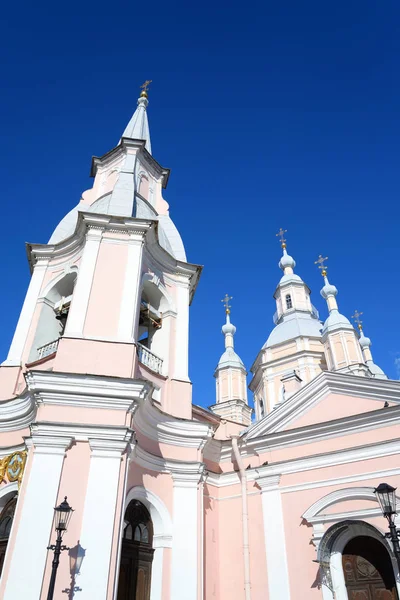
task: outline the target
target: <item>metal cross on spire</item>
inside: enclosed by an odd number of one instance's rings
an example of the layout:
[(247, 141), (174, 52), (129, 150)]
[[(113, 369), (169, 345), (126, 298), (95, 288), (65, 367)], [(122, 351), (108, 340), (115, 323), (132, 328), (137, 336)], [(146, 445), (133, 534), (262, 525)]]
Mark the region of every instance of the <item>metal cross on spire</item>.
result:
[(363, 312), (359, 312), (358, 310), (355, 310), (354, 315), (351, 317), (357, 325), (358, 328), (361, 332), (362, 328), (362, 321), (360, 318), (361, 315), (363, 315)]
[(225, 294), (225, 297), (220, 301), (224, 303), (225, 309), (226, 314), (230, 314), (230, 310), (231, 306), (229, 303), (233, 298), (234, 297), (231, 297), (227, 294)]
[(326, 276), (328, 266), (323, 263), (327, 260), (328, 260), (328, 257), (322, 257), (321, 253), (318, 258), (315, 262), (316, 265), (318, 265), (318, 268), (321, 269), (321, 274), (322, 276)]
[(280, 238), (281, 247), (284, 248), (286, 248), (286, 238), (285, 240), (284, 235), (287, 231), (288, 230), (283, 230), (281, 227), (279, 231), (275, 236)]
[(147, 80), (139, 87), (142, 89), (142, 93), (145, 93), (147, 95), (148, 88), (149, 86), (152, 82), (152, 80)]

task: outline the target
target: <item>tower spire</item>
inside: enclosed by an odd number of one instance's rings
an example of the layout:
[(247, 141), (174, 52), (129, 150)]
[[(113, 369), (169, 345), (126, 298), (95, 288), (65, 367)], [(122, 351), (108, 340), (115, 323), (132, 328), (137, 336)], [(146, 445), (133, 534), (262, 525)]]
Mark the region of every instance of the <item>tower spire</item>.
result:
[(353, 316), (352, 314), (352, 319), (356, 324), (359, 331), (359, 343), (361, 347), (365, 363), (368, 367), (373, 377), (383, 379), (387, 379), (387, 377), (380, 367), (374, 363), (372, 355), (370, 348), (371, 344), (370, 338), (366, 337), (363, 330), (363, 323), (359, 316), (364, 314), (356, 309)]
[(231, 297), (226, 293), (224, 297), (221, 301), (224, 305), (226, 322), (222, 327), (222, 332), (225, 339), (225, 350), (220, 359), (215, 371), (214, 375), (216, 379), (216, 404), (210, 407), (214, 412), (222, 417), (247, 426), (250, 424), (252, 411), (247, 402), (247, 388), (246, 377), (247, 373), (243, 362), (234, 350), (234, 343), (233, 338), (236, 332), (236, 328), (230, 321)]
[(328, 268), (326, 264), (328, 257), (319, 256), (315, 263), (321, 271), (321, 274), (324, 280), (324, 285), (321, 290), (321, 294), (328, 304), (329, 315), (323, 326), (322, 333), (322, 341), (324, 345), (328, 368), (329, 370), (347, 372), (366, 376), (368, 373), (355, 330), (348, 319), (339, 312), (338, 305), (336, 299), (338, 292), (337, 288), (329, 282), (327, 274)]
[(148, 98), (148, 88), (152, 80), (147, 80), (140, 86), (142, 90), (137, 101), (137, 108), (128, 124), (123, 132), (122, 137), (127, 138), (145, 140), (145, 147), (151, 155), (151, 146), (149, 126), (147, 114)]

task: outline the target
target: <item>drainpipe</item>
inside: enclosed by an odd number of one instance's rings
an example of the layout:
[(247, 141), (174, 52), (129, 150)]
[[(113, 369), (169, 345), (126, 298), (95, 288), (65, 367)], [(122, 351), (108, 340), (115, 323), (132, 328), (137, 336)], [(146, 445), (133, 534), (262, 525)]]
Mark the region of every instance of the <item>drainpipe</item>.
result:
[(238, 448), (237, 437), (232, 437), (232, 446), (235, 458), (239, 468), (239, 475), (241, 483), (242, 509), (242, 519), (243, 541), (243, 551), (244, 573), (244, 580), (245, 600), (251, 600), (250, 566), (249, 538), (248, 527), (248, 517), (247, 494), (247, 481), (242, 459)]

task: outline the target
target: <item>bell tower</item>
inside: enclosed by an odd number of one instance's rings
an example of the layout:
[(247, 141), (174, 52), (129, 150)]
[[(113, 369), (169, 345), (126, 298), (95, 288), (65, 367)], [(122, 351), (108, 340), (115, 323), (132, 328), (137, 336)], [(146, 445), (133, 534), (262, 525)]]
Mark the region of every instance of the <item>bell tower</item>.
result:
[(22, 390), (25, 384), (22, 372), (31, 369), (41, 369), (69, 373), (88, 373), (97, 375), (136, 378), (150, 381), (154, 389), (154, 395), (165, 411), (180, 417), (191, 418), (191, 385), (188, 372), (188, 342), (189, 306), (197, 285), (200, 267), (187, 262), (182, 240), (169, 214), (169, 206), (162, 196), (169, 179), (169, 170), (161, 166), (152, 155), (147, 110), (149, 101), (146, 81), (137, 102), (137, 107), (118, 144), (103, 156), (93, 158), (91, 174), (94, 179), (93, 187), (82, 194), (80, 201), (57, 225), (47, 244), (28, 244), (28, 254), (32, 277), (8, 356), (0, 372), (1, 394), (4, 399)]

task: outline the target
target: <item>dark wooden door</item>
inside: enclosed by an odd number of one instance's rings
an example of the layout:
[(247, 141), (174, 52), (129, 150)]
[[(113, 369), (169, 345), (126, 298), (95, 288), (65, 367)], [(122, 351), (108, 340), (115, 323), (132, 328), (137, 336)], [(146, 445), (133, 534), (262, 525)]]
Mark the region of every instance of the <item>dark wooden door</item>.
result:
[(393, 571), (391, 561), (386, 549), (378, 540), (364, 536), (360, 536), (350, 541), (344, 549), (342, 560), (344, 573), (349, 600), (398, 600)]
[(138, 542), (123, 540), (122, 547), (120, 569), (118, 593), (118, 600), (150, 600), (151, 572), (152, 562), (154, 550), (150, 548), (145, 548)]

